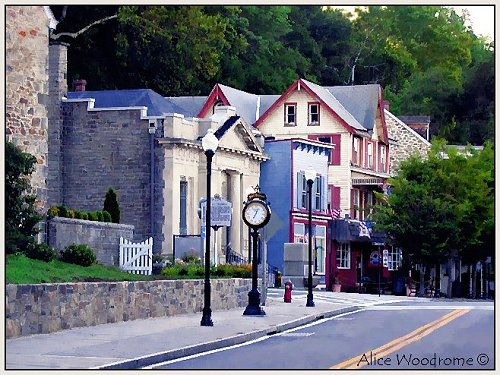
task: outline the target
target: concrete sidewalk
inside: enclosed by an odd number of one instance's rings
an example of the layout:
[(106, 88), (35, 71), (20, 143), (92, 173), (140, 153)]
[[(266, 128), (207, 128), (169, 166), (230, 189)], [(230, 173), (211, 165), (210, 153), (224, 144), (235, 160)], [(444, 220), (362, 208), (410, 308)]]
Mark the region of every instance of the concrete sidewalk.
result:
[(237, 344), (296, 327), (321, 319), (356, 310), (357, 306), (315, 300), (315, 307), (305, 307), (305, 299), (292, 298), (292, 303), (285, 303), (281, 300), (268, 298), (264, 307), (265, 316), (243, 316), (244, 307), (236, 309), (212, 311), (213, 327), (200, 327), (202, 313), (180, 315), (168, 317), (139, 320), (72, 329), (49, 334), (42, 334), (6, 340), (6, 369), (121, 369), (131, 369), (144, 367), (156, 363), (210, 350)]

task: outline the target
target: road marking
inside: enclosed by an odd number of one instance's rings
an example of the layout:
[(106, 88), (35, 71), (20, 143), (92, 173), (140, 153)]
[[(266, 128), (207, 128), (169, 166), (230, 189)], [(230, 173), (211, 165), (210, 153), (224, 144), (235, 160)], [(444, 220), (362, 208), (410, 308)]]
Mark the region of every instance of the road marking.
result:
[[(374, 353), (379, 358), (383, 357), (408, 345), (426, 336), (455, 319), (469, 312), (471, 309), (459, 309), (447, 314), (436, 320), (418, 328), (408, 334), (387, 343), (377, 348), (367, 351)], [(360, 360), (366, 353), (362, 353), (358, 355), (329, 368), (332, 369), (357, 369), (364, 366), (368, 363)]]
[(412, 306), (414, 305), (404, 306), (376, 305), (378, 306), (372, 306), (366, 307), (366, 310), (374, 311), (395, 310), (460, 310), (464, 309), (471, 310), (494, 310), (494, 305), (434, 305)]
[(307, 337), (311, 336), (315, 334), (314, 332), (295, 332), (289, 333), (285, 332), (285, 333), (281, 335), (284, 337)]
[(158, 363), (148, 366), (143, 367), (140, 369), (154, 369), (166, 365), (200, 357), (241, 347), (249, 345), (275, 337), (289, 335), (293, 332), (319, 324), (323, 323), (327, 321), (343, 317), (349, 315), (357, 313), (364, 310), (357, 310), (355, 311), (347, 312), (335, 316), (312, 322), (311, 323), (293, 328), (286, 331), (280, 332), (271, 336), (264, 336), (253, 340), (238, 344), (226, 347), (211, 350), (204, 352), (191, 355)]

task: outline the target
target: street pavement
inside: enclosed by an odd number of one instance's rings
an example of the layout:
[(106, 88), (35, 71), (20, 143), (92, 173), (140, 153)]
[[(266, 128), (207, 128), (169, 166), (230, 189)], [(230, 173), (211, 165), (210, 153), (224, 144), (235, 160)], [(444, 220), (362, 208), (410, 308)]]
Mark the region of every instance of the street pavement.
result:
[(5, 362), (5, 369), (135, 369), (145, 367), (156, 363), (246, 342), (260, 337), (285, 331), (318, 320), (357, 310), (365, 307), (411, 300), (416, 302), (421, 298), (386, 295), (375, 295), (340, 293), (314, 291), (315, 307), (306, 307), (306, 290), (293, 290), (292, 303), (284, 303), (283, 298), (283, 289), (267, 289), (267, 296), (264, 307), (265, 316), (243, 316), (244, 307), (235, 309), (212, 311), (213, 327), (205, 327), (200, 325), (202, 313), (190, 314), (106, 324), (71, 329), (48, 334), (40, 334), (10, 339), (6, 339)]

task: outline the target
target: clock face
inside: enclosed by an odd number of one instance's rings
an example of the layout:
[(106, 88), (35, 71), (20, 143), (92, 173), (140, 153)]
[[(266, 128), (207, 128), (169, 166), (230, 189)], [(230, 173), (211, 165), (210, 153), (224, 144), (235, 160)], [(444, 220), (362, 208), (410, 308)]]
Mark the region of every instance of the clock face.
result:
[(266, 223), (269, 215), (269, 211), (263, 202), (257, 201), (250, 202), (245, 206), (244, 213), (244, 218), (247, 224), (251, 226), (258, 227)]

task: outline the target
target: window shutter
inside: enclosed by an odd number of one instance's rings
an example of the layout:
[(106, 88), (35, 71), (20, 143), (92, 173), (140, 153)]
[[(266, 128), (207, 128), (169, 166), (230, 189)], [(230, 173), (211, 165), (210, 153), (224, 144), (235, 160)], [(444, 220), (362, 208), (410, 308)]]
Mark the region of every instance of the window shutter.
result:
[(340, 165), (341, 161), (341, 135), (339, 134), (335, 134), (337, 135), (332, 135), (332, 143), (333, 143), (335, 147), (332, 151), (332, 156), (331, 161), (332, 159), (332, 165)]
[(335, 209), (340, 209), (340, 198), (341, 188), (336, 186), (333, 186), (332, 189), (332, 208)]
[(296, 208), (300, 209), (301, 208), (303, 207), (302, 197), (303, 189), (303, 185), (304, 173), (302, 172), (297, 172), (296, 191), (296, 198), (297, 196), (296, 203)]

